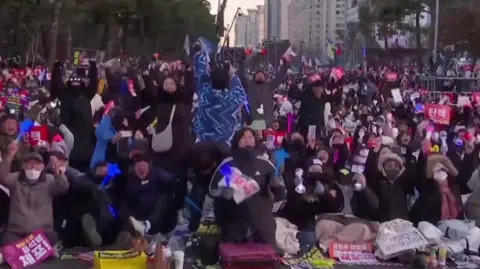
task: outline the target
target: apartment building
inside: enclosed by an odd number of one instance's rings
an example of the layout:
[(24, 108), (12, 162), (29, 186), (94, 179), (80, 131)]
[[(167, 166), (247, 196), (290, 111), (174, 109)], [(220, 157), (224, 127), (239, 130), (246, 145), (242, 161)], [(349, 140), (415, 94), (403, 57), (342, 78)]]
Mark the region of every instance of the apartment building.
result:
[(290, 41), (315, 55), (306, 55), (309, 57), (320, 57), (320, 59), (327, 60), (327, 44), (328, 40), (338, 44), (343, 42), (340, 38), (339, 31), (345, 31), (346, 27), (346, 0), (292, 0), (288, 8), (288, 33)]
[(247, 39), (247, 16), (240, 16), (236, 18), (234, 30), (235, 32), (235, 47), (244, 47), (248, 46)]

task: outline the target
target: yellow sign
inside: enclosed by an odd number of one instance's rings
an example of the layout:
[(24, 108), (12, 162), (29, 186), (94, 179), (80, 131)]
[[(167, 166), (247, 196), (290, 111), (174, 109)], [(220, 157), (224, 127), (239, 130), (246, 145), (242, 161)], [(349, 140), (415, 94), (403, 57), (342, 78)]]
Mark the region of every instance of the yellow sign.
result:
[(300, 257), (296, 258), (289, 258), (284, 260), (286, 264), (291, 265), (297, 265), (302, 263), (309, 264), (314, 266), (314, 268), (324, 268), (333, 267), (333, 260), (324, 257), (319, 248), (315, 247), (313, 247)]
[(199, 227), (196, 232), (197, 235), (220, 235), (220, 228), (214, 223), (201, 223), (199, 226)]
[(146, 268), (147, 258), (146, 254), (142, 252), (130, 251), (94, 251), (94, 269), (119, 269), (142, 268)]

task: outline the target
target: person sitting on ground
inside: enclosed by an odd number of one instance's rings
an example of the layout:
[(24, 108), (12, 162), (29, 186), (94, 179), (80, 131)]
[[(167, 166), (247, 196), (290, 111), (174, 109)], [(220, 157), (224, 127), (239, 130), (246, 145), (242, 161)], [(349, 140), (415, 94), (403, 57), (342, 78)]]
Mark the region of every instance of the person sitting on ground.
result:
[(66, 192), (70, 186), (65, 176), (58, 158), (51, 157), (51, 170), (53, 174), (49, 174), (44, 172), (43, 158), (40, 154), (32, 152), (25, 155), (22, 161), (22, 170), (14, 173), (10, 173), (12, 162), (16, 155), (19, 149), (19, 145), (17, 141), (12, 141), (9, 145), (3, 157), (3, 161), (0, 165), (0, 183), (10, 190), (11, 199), (9, 217), (6, 231), (3, 237), (3, 244), (11, 243), (21, 239), (27, 236), (36, 230), (41, 229), (53, 246), (57, 241), (57, 236), (53, 226), (53, 210), (52, 203), (53, 197)]

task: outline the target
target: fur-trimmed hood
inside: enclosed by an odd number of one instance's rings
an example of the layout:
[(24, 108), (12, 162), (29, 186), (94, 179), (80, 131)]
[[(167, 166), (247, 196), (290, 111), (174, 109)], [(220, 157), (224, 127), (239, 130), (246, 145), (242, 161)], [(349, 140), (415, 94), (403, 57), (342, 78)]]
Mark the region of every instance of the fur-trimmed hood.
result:
[(426, 165), (426, 177), (429, 178), (433, 178), (434, 170), (437, 165), (437, 164), (441, 165), (446, 169), (449, 176), (451, 176), (456, 177), (459, 173), (449, 158), (441, 154), (433, 154), (428, 157)]
[(385, 176), (386, 176), (385, 171), (383, 167), (386, 162), (389, 161), (394, 161), (398, 163), (402, 168), (402, 170), (400, 174), (405, 170), (404, 166), (404, 162), (402, 158), (396, 154), (390, 153), (386, 154), (380, 155), (379, 156), (377, 164), (377, 169)]

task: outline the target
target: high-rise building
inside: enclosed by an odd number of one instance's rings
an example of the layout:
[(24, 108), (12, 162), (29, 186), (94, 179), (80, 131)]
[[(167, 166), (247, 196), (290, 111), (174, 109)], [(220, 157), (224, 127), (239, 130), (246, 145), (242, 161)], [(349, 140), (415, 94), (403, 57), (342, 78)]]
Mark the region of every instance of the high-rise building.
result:
[(238, 16), (235, 22), (235, 46), (238, 47), (246, 47), (248, 46), (247, 37), (247, 16)]
[(290, 4), (287, 8), (288, 12), (288, 36), (291, 42), (306, 52), (308, 58), (319, 57), (320, 59), (327, 60), (327, 43), (329, 40), (336, 45), (342, 42), (340, 33), (346, 29), (346, 0), (292, 0)]
[(281, 40), (285, 40), (288, 39), (288, 28), (289, 24), (288, 17), (288, 7), (293, 0), (282, 0), (280, 8), (281, 12), (280, 27), (280, 38)]
[(266, 13), (265, 17), (266, 23), (266, 35), (265, 39), (279, 39), (281, 35), (281, 24), (282, 20), (281, 11), (281, 4), (283, 0), (265, 0), (265, 9)]
[(248, 8), (246, 17), (247, 19), (247, 46), (256, 46), (259, 42), (259, 30), (258, 17), (259, 19), (258, 13), (259, 13), (257, 9), (249, 9)]
[(257, 17), (258, 35), (258, 41), (261, 42), (265, 39), (266, 34), (265, 33), (265, 22), (266, 24), (265, 15), (265, 9), (263, 5), (257, 5)]

